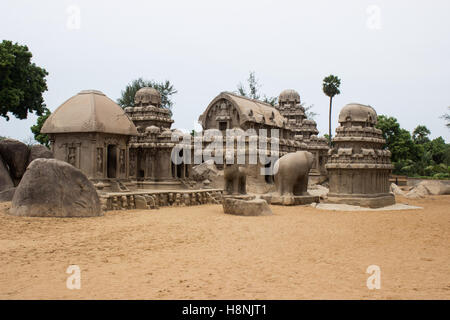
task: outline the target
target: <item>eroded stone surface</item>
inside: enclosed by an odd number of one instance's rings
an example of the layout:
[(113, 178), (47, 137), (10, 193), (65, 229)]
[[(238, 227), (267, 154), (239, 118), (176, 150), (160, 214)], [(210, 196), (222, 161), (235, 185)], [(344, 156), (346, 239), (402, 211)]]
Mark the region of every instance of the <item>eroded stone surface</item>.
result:
[(135, 204), (135, 208), (138, 209), (150, 209), (150, 207), (147, 203), (147, 201), (145, 197), (140, 195), (136, 195), (135, 197), (134, 195)]
[(420, 181), (419, 186), (423, 186), (427, 190), (430, 195), (446, 195), (450, 194), (450, 184), (447, 184), (441, 181), (435, 180), (425, 180), (421, 182)]
[(192, 168), (192, 178), (196, 181), (202, 181), (207, 180), (209, 181), (217, 176), (218, 171), (214, 163), (214, 160), (211, 159), (193, 167)]
[(420, 184), (419, 185), (409, 191), (405, 196), (406, 198), (413, 199), (417, 199), (422, 198), (429, 194), (429, 192), (427, 188), (424, 185)]
[(35, 159), (28, 167), (14, 195), (11, 208), (9, 212), (11, 215), (37, 217), (85, 217), (98, 216), (102, 215), (100, 200), (93, 185), (81, 171), (66, 162), (54, 159)]
[(402, 189), (395, 184), (393, 183), (391, 183), (390, 189), (390, 193), (391, 192), (395, 195), (404, 195), (404, 193)]
[(34, 160), (40, 158), (53, 158), (53, 153), (46, 147), (44, 145), (36, 144), (37, 145), (32, 145), (30, 148), (29, 158), (28, 159), (28, 163), (30, 163)]
[(4, 190), (0, 192), (0, 202), (7, 202), (12, 200), (15, 192), (16, 188), (12, 187), (14, 188), (11, 188)]
[(12, 180), (8, 170), (0, 154), (0, 192), (14, 187), (14, 184)]
[(273, 215), (272, 211), (265, 200), (261, 199), (248, 200), (244, 200), (229, 198), (224, 198), (223, 203), (223, 207), (224, 213), (237, 215), (248, 216), (256, 216)]
[(11, 177), (15, 185), (19, 185), (18, 184), (26, 169), (28, 163), (28, 159), (30, 151), (27, 145), (17, 140), (11, 139), (5, 139), (0, 141), (0, 154), (5, 162), (8, 166)]

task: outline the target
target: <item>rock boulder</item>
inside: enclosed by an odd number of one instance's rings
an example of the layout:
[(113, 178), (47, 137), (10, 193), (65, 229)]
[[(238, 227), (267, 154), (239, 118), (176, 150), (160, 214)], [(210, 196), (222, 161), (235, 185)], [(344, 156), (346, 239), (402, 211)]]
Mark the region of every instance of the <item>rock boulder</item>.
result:
[(11, 178), (8, 170), (0, 154), (0, 192), (14, 187), (14, 184)]
[(422, 198), (429, 194), (428, 190), (424, 186), (419, 184), (418, 186), (410, 190), (405, 196), (406, 198), (413, 199), (417, 199)]
[(12, 139), (5, 139), (0, 141), (0, 155), (9, 167), (10, 174), (13, 181), (17, 186), (26, 169), (28, 162), (29, 155), (30, 151), (27, 145), (19, 141)]
[(391, 183), (390, 190), (390, 192), (394, 194), (395, 195), (399, 195), (403, 196), (404, 194), (404, 193), (401, 189), (400, 187), (393, 183)]
[(236, 215), (249, 216), (256, 216), (271, 215), (273, 214), (268, 204), (265, 200), (261, 199), (247, 200), (243, 200), (231, 198), (225, 198), (223, 201), (223, 207), (224, 213)]
[(12, 200), (15, 192), (16, 188), (12, 187), (14, 188), (7, 189), (2, 191), (0, 191), (0, 202), (8, 202)]
[(421, 182), (420, 182), (418, 186), (422, 186), (427, 190), (430, 195), (449, 195), (450, 193), (450, 184), (445, 184), (447, 183), (437, 180), (425, 180)]
[(39, 144), (37, 144), (31, 146), (28, 161), (28, 163), (30, 163), (34, 160), (40, 158), (53, 158), (53, 154), (48, 148), (43, 145)]
[(16, 216), (45, 217), (85, 217), (98, 216), (102, 215), (100, 200), (93, 185), (81, 171), (66, 162), (54, 159), (42, 159), (37, 159), (30, 163), (14, 195), (9, 213)]
[(196, 181), (197, 181), (201, 182), (205, 180), (209, 180), (211, 181), (214, 177), (218, 175), (218, 170), (214, 164), (214, 160), (211, 159), (193, 167), (192, 168), (192, 178)]

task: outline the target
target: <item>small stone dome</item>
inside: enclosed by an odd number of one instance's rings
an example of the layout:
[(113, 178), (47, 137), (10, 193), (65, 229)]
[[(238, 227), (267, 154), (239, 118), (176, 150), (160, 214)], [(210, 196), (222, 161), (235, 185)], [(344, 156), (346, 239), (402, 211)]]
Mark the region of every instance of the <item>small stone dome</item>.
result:
[(278, 103), (281, 104), (288, 102), (294, 102), (295, 104), (299, 104), (300, 102), (300, 97), (299, 93), (295, 90), (291, 89), (288, 89), (281, 92), (278, 99)]
[(369, 123), (373, 125), (377, 125), (377, 114), (375, 110), (371, 106), (354, 103), (350, 103), (343, 107), (339, 115), (339, 123), (350, 122), (354, 123), (355, 122), (360, 122)]
[(161, 95), (159, 91), (151, 87), (143, 87), (136, 92), (134, 102), (135, 106), (146, 106), (150, 104), (152, 105), (159, 106), (161, 105)]

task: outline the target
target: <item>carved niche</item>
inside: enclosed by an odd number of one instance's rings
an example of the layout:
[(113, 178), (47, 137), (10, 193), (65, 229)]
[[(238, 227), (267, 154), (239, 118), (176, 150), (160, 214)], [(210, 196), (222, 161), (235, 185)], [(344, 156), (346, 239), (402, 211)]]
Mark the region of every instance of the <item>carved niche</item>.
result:
[(125, 156), (125, 149), (120, 149), (119, 156), (119, 163), (120, 173), (124, 174), (125, 172), (126, 167)]
[(104, 149), (100, 147), (101, 148), (97, 148), (96, 165), (96, 171), (101, 174), (103, 174), (103, 151)]

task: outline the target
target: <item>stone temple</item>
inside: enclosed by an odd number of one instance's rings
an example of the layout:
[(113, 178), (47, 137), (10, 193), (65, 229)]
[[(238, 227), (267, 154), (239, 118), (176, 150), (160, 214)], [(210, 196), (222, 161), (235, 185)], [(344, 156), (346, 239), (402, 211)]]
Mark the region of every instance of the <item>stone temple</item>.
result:
[(315, 182), (320, 181), (326, 178), (326, 170), (325, 165), (327, 161), (329, 148), (327, 139), (323, 137), (317, 137), (318, 132), (316, 121), (308, 119), (305, 113), (305, 109), (301, 104), (300, 95), (296, 90), (288, 89), (281, 92), (278, 99), (278, 104), (276, 107), (282, 116), (287, 119), (289, 125), (294, 133), (295, 140), (302, 142), (306, 145), (305, 151), (308, 151), (312, 153), (314, 157), (313, 165), (310, 171), (310, 178)]
[(329, 177), (329, 187), (328, 202), (339, 203), (369, 207), (381, 207), (395, 204), (395, 198), (390, 192), (389, 176), (393, 168), (390, 160), (391, 152), (383, 148), (385, 141), (382, 136), (382, 131), (376, 128), (377, 120), (377, 113), (372, 107), (353, 103), (347, 105), (340, 111), (339, 120), (340, 125), (336, 130), (336, 135), (333, 140), (334, 146), (329, 152), (328, 162), (326, 166)]
[(148, 187), (176, 185), (175, 180), (189, 177), (189, 165), (184, 163), (176, 166), (172, 164), (171, 157), (171, 153), (175, 144), (171, 141), (172, 133), (171, 126), (174, 121), (171, 118), (171, 113), (168, 109), (161, 107), (161, 96), (159, 91), (153, 88), (146, 87), (138, 90), (135, 96), (134, 106), (125, 108), (125, 112), (136, 126), (138, 133), (130, 139), (129, 149), (130, 163), (129, 177), (138, 181), (140, 185)]
[[(291, 152), (302, 151), (310, 151), (314, 156), (313, 168), (311, 170), (311, 180), (315, 182), (326, 179), (326, 171), (325, 164), (327, 160), (328, 145), (326, 139), (317, 137), (318, 130), (314, 121), (307, 119), (304, 108), (300, 105), (300, 95), (294, 90), (284, 90), (279, 97), (279, 104), (274, 106), (259, 100), (252, 99), (224, 91), (214, 98), (200, 117), (199, 121), (204, 131), (213, 130), (219, 130), (224, 134), (227, 129), (243, 130), (254, 129), (258, 135), (260, 129), (267, 129), (267, 150), (263, 150), (271, 157), (271, 144), (274, 138), (270, 136), (270, 129), (278, 129), (279, 157)], [(265, 183), (269, 184), (273, 183), (273, 175), (260, 175), (260, 167), (271, 167), (275, 163), (259, 163), (255, 165), (247, 165), (251, 185), (261, 185)]]
[[(181, 140), (173, 137), (190, 135), (172, 128), (171, 112), (161, 105), (161, 95), (156, 89), (145, 87), (137, 91), (133, 106), (123, 109), (99, 90), (85, 90), (70, 98), (54, 111), (44, 124), (41, 132), (49, 135), (52, 150), (55, 158), (69, 163), (83, 172), (94, 184), (100, 194), (103, 206), (109, 209), (154, 207), (176, 203), (193, 204), (217, 202), (222, 193), (223, 175), (218, 174), (219, 183), (204, 181), (193, 181), (192, 174), (194, 163), (193, 159), (197, 152), (191, 140), (188, 145), (181, 143), (186, 148), (178, 150)], [(227, 92), (222, 92), (211, 101), (199, 119), (204, 131), (201, 137), (203, 150), (212, 142), (203, 135), (210, 130), (224, 133), (228, 129), (243, 133), (246, 129), (255, 129), (251, 136), (246, 136), (245, 147), (247, 160), (250, 153), (259, 154), (259, 150), (268, 157), (269, 161), (262, 164), (258, 155), (256, 164), (245, 163), (245, 173), (247, 177), (247, 186), (250, 192), (265, 193), (275, 186), (271, 170), (276, 159), (286, 154), (298, 151), (310, 151), (314, 158), (310, 179), (326, 177), (325, 166), (328, 148), (325, 139), (317, 137), (316, 123), (306, 117), (305, 110), (300, 103), (300, 95), (295, 90), (284, 90), (279, 97), (279, 104), (274, 106), (258, 100), (251, 99)], [(256, 151), (249, 147), (250, 143), (258, 139), (259, 129), (267, 129), (266, 147), (256, 144)], [(182, 157), (184, 151), (191, 162), (174, 164), (171, 158), (174, 153)], [(226, 139), (223, 139), (223, 160), (231, 155), (226, 151)], [(277, 129), (278, 135), (271, 137), (271, 129)], [(201, 162), (206, 162), (205, 153), (201, 153)], [(280, 149), (271, 150), (272, 145), (278, 145)], [(217, 169), (225, 169), (219, 164)], [(261, 175), (262, 169), (267, 171)]]
[(161, 106), (161, 97), (158, 91), (152, 88), (142, 88), (136, 93), (134, 106), (123, 109), (99, 90), (85, 90), (70, 98), (55, 110), (43, 125), (41, 132), (49, 135), (52, 151), (55, 159), (67, 162), (79, 169), (93, 182), (99, 193), (103, 208), (112, 210), (156, 208), (160, 206), (175, 205), (192, 205), (218, 202), (221, 196), (222, 190), (213, 188), (198, 190), (183, 181), (190, 173), (190, 165), (181, 164), (173, 165), (171, 159), (171, 153), (176, 143), (172, 141), (172, 134), (181, 132), (170, 129), (173, 122), (170, 111)]
[(129, 161), (129, 142), (131, 137), (138, 134), (135, 126), (125, 113), (122, 108), (100, 91), (94, 90), (85, 90), (67, 100), (51, 114), (42, 127), (41, 132), (49, 135), (52, 150), (55, 158), (69, 163), (82, 171), (90, 180), (128, 179)]

